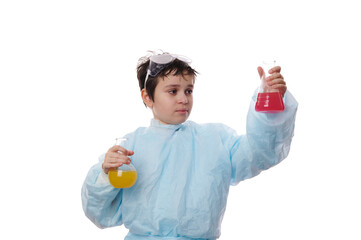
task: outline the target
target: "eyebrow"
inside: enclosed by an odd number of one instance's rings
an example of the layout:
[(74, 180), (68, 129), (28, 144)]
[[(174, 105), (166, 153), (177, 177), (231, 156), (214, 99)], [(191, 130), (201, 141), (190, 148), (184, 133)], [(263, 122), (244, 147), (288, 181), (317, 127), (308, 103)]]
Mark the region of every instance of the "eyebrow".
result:
[[(172, 84), (164, 86), (165, 88), (180, 87), (180, 84)], [(188, 84), (187, 87), (189, 87), (193, 88), (195, 86), (192, 84)]]

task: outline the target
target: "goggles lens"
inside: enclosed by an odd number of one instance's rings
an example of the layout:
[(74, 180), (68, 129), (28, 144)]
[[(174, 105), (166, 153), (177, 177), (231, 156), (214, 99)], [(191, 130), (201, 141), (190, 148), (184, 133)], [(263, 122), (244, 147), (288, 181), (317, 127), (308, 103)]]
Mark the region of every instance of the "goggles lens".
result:
[(148, 67), (147, 74), (145, 80), (144, 87), (145, 87), (149, 76), (154, 77), (155, 77), (166, 67), (172, 62), (176, 59), (177, 59), (188, 64), (192, 61), (188, 58), (184, 56), (172, 54), (162, 54), (160, 55), (155, 55), (150, 57), (150, 62)]

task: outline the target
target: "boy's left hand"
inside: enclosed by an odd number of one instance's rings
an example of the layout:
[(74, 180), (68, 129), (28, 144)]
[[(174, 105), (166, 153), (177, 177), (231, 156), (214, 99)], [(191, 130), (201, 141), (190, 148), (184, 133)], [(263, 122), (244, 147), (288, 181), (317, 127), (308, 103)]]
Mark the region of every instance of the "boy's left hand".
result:
[[(266, 82), (271, 88), (276, 89), (281, 93), (282, 97), (283, 97), (287, 89), (286, 82), (285, 82), (283, 77), (280, 72), (281, 72), (281, 68), (280, 66), (276, 66), (271, 69), (270, 69), (268, 73), (271, 74), (271, 75), (266, 78)], [(264, 73), (264, 72), (261, 66), (257, 68), (260, 78), (261, 78)]]

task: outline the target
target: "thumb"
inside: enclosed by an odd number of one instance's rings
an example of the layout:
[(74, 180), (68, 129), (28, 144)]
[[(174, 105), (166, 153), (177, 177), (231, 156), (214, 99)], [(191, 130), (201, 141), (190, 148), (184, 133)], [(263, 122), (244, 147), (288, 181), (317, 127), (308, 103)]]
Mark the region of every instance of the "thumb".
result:
[(259, 76), (261, 79), (264, 74), (264, 71), (262, 67), (258, 66), (260, 67), (257, 68)]

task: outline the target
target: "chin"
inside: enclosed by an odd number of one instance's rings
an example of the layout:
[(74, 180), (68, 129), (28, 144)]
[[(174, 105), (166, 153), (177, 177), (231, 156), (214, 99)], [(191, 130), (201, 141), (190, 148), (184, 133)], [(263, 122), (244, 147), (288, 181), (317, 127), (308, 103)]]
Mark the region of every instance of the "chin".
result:
[(170, 120), (168, 124), (177, 125), (177, 124), (181, 124), (187, 121), (188, 117), (187, 118), (174, 120)]
[(155, 119), (159, 120), (162, 124), (167, 124), (174, 125), (181, 124), (187, 121), (187, 120), (189, 116), (189, 114), (187, 114), (187, 115), (170, 117), (171, 118), (159, 118), (155, 116)]

